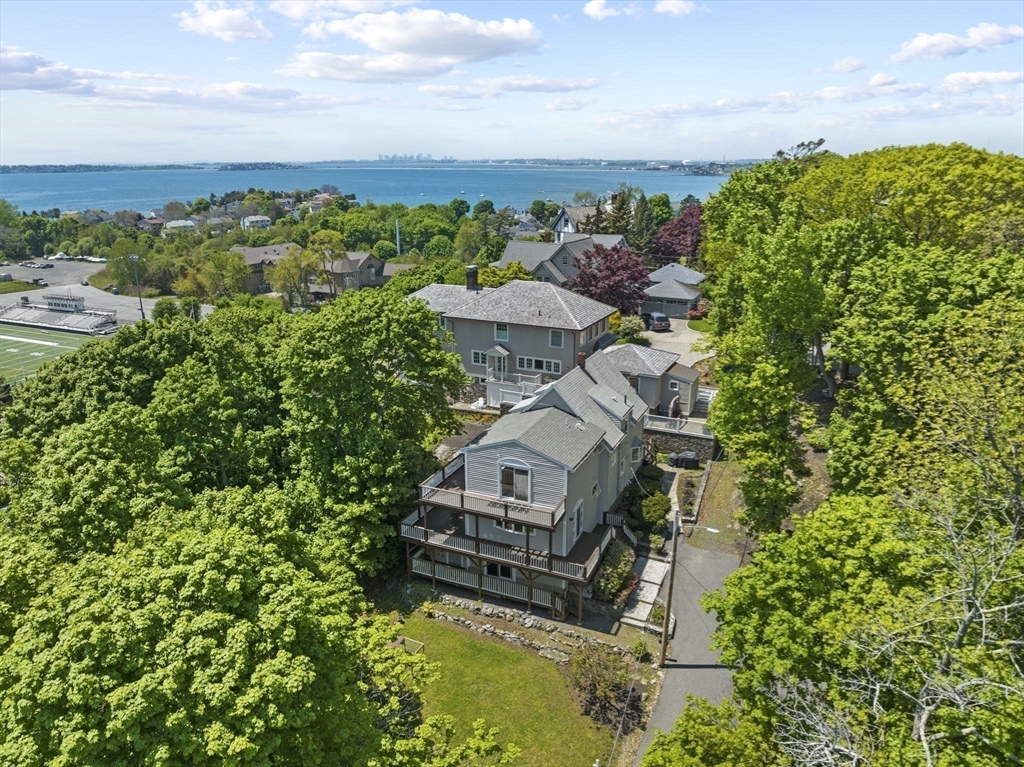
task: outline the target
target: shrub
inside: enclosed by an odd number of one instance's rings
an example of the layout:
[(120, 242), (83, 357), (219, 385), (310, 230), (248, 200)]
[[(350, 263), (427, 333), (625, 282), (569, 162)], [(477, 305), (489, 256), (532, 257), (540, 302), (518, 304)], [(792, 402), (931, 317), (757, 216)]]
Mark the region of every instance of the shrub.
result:
[(643, 491), (644, 495), (649, 496), (660, 492), (662, 484), (660, 478), (656, 479), (641, 477), (639, 480), (639, 484)]
[(687, 319), (693, 320), (697, 320), (705, 318), (709, 311), (707, 303), (703, 298), (698, 303), (697, 307), (687, 311)]
[(621, 317), (619, 328), (619, 335), (623, 338), (629, 340), (638, 338), (642, 338), (646, 327), (642, 319), (638, 316), (632, 315)]
[(593, 645), (585, 645), (572, 656), (567, 673), (570, 684), (581, 711), (597, 723), (609, 726), (618, 726), (621, 719), (623, 732), (629, 732), (642, 722), (641, 689), (631, 688), (631, 672), (620, 655), (610, 653)]
[(651, 655), (646, 643), (642, 637), (638, 637), (632, 648), (633, 655), (638, 662), (645, 662), (649, 660)]
[(611, 542), (608, 548), (604, 564), (594, 584), (593, 591), (594, 598), (606, 602), (614, 602), (626, 586), (632, 574), (631, 570), (636, 558), (635, 554), (630, 547), (617, 539)]
[(806, 432), (805, 436), (808, 443), (815, 452), (823, 452), (829, 449), (829, 441), (828, 430), (824, 427), (819, 427)]
[(609, 317), (609, 328), (611, 332), (617, 335), (619, 334), (622, 316), (620, 312), (616, 311)]
[(657, 492), (643, 501), (642, 506), (642, 515), (645, 522), (649, 525), (653, 526), (663, 523), (671, 505), (667, 496), (660, 492)]
[(656, 459), (657, 463), (667, 463), (668, 455), (667, 453), (656, 453)]
[(665, 473), (665, 471), (658, 466), (653, 464), (651, 465), (643, 466), (638, 472), (638, 474), (641, 478), (661, 480)]
[(650, 547), (652, 551), (659, 552), (663, 550), (664, 546), (664, 537), (661, 535), (652, 533), (650, 540)]
[(659, 600), (656, 600), (649, 615), (648, 620), (649, 623), (658, 624), (663, 624), (665, 615), (663, 603)]

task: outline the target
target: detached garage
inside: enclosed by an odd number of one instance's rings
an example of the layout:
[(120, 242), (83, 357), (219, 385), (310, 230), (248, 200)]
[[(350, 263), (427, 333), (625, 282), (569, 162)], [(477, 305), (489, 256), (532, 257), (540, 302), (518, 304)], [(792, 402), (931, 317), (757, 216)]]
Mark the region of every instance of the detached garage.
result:
[(642, 312), (660, 312), (671, 318), (685, 318), (688, 311), (697, 307), (702, 294), (699, 289), (682, 283), (674, 279), (670, 279), (650, 286), (645, 292), (647, 296), (642, 307)]

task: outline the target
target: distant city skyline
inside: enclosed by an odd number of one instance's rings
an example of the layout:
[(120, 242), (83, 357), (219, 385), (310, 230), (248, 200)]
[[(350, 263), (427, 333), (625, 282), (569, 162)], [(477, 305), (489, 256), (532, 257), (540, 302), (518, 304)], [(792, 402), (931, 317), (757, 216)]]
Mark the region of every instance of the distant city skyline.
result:
[(1019, 2), (921, 3), (786, 3), (590, 0), (538, 3), (389, 0), (155, 1), (130, 6), (106, 1), (61, 3), (59, 14), (37, 3), (5, 0), (0, 7), (0, 164), (149, 164), (215, 162), (311, 162), (322, 156), (382, 161), (404, 145), (419, 155), (467, 160), (490, 158), (756, 158), (822, 136), (827, 148), (844, 154), (894, 144), (964, 141), (987, 149), (1024, 154), (1024, 5)]

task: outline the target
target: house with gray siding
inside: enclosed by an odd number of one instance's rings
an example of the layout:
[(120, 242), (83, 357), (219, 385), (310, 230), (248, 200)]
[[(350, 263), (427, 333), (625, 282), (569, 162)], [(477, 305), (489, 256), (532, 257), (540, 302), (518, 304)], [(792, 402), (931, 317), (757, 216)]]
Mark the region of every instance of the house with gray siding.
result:
[(697, 401), (699, 372), (678, 362), (679, 355), (669, 352), (635, 344), (624, 344), (607, 347), (602, 353), (611, 363), (633, 386), (655, 414), (673, 417), (688, 417), (693, 414)]
[(571, 609), (582, 620), (582, 602), (597, 572), (602, 557), (622, 520), (611, 512), (642, 460), (643, 419), (648, 407), (611, 363), (599, 352), (520, 403), (467, 446), (446, 466), (420, 485), (417, 509), (400, 524), (400, 535), (405, 544), (409, 572), (476, 591), (479, 597), (486, 593), (550, 609), (553, 616), (564, 618)]
[(651, 284), (645, 291), (646, 296), (641, 308), (641, 312), (660, 312), (671, 318), (679, 318), (686, 317), (688, 311), (696, 308), (702, 296), (702, 290), (698, 287), (704, 280), (706, 276), (679, 263), (670, 263), (650, 273), (649, 277)]
[(231, 252), (240, 252), (250, 269), (250, 276), (245, 281), (250, 293), (254, 294), (270, 292), (272, 288), (266, 278), (266, 269), (274, 264), (286, 255), (290, 249), (299, 247), (294, 243), (289, 242), (283, 244), (258, 247), (250, 247), (236, 246), (231, 248)]
[(412, 294), (409, 298), (424, 300), (439, 316), (439, 325), (452, 334), (454, 352), (460, 356), (464, 370), (479, 384), (486, 385), (486, 402), (494, 407), (506, 402), (517, 403), (534, 393), (540, 386), (569, 372), (578, 362), (580, 353), (589, 354), (607, 340), (613, 307), (567, 291), (551, 283), (514, 281), (495, 289), (482, 289), (477, 286), (475, 267), (467, 268), (467, 286), (431, 285)]
[(618, 246), (627, 247), (624, 236), (616, 234), (565, 234), (562, 240), (552, 243), (512, 240), (507, 244), (501, 260), (491, 263), (494, 268), (503, 268), (513, 262), (519, 262), (528, 270), (536, 281), (552, 283), (563, 287), (568, 279), (579, 271), (574, 264), (574, 259), (582, 257), (583, 253), (599, 245), (609, 248)]

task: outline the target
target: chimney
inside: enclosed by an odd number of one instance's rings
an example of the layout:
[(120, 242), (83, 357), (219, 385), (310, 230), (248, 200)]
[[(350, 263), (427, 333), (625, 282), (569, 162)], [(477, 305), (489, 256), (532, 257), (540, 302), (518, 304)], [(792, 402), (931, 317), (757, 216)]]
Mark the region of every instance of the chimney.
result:
[(631, 388), (638, 392), (639, 379), (638, 374), (633, 373), (628, 376), (628, 381)]
[(466, 286), (467, 290), (478, 290), (478, 267), (475, 265), (469, 265), (466, 269)]
[(585, 366), (586, 356), (585, 352), (581, 351), (577, 353), (577, 363), (580, 368), (585, 370)]

